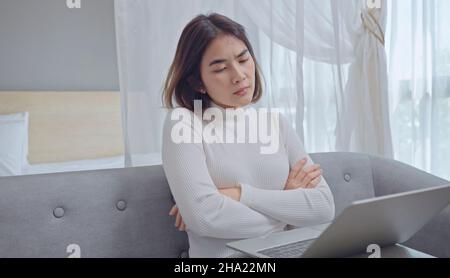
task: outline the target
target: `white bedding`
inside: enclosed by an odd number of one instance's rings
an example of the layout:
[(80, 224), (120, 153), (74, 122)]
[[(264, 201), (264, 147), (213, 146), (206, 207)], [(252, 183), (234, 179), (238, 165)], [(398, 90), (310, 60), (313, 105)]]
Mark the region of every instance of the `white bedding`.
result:
[[(124, 168), (124, 156), (115, 156), (113, 157), (107, 157), (95, 159), (73, 161), (57, 163), (48, 163), (36, 164), (28, 165), (23, 168), (23, 175), (42, 174), (47, 173), (66, 172), (79, 171), (92, 170), (103, 169)], [(133, 157), (134, 166), (139, 166), (158, 165), (162, 164), (161, 157), (161, 153), (153, 153), (155, 154), (135, 155)]]

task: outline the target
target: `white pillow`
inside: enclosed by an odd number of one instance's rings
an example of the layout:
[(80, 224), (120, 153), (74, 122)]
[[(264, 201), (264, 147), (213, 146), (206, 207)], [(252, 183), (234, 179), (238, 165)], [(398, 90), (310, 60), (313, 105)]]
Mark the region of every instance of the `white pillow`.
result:
[(22, 170), (28, 163), (27, 157), (28, 155), (28, 127), (29, 115), (27, 111), (22, 113), (19, 113), (7, 115), (0, 115), (0, 176), (22, 175)]

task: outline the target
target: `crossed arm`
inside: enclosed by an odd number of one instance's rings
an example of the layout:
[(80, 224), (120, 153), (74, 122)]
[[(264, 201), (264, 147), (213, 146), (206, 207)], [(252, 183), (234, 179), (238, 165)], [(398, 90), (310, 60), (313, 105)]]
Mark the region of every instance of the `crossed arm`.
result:
[(174, 144), (170, 138), (170, 126), (166, 121), (163, 142), (163, 164), (172, 192), (177, 203), (170, 211), (170, 215), (175, 216), (175, 226), (181, 230), (190, 229), (200, 235), (219, 238), (242, 238), (253, 237), (266, 234), (278, 228), (282, 225), (305, 226), (330, 221), (334, 216), (334, 203), (332, 195), (326, 182), (322, 176), (322, 170), (319, 165), (315, 165), (305, 151), (301, 142), (293, 130), (284, 120), (284, 142), (289, 158), (291, 169), (283, 190), (264, 190), (251, 185), (239, 184), (235, 187), (223, 189), (218, 189), (208, 174), (205, 155), (202, 144)]
[[(307, 158), (304, 158), (296, 163), (294, 167), (290, 171), (288, 178), (285, 185), (284, 190), (293, 190), (301, 188), (306, 189), (311, 189), (316, 188), (320, 181), (322, 176), (323, 171), (319, 164), (314, 164), (306, 167)], [(241, 192), (242, 194), (241, 186), (237, 186), (235, 187), (218, 189), (219, 193), (224, 196), (230, 198), (235, 201), (240, 202), (241, 200)], [(187, 227), (176, 204), (170, 209), (169, 215), (174, 216), (175, 218), (175, 227), (181, 231), (185, 231)]]

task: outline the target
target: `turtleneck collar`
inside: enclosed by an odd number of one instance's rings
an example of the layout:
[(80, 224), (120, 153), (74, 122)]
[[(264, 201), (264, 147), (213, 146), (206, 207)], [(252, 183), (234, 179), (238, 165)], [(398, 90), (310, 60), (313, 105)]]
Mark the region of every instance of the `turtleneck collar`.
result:
[(243, 106), (236, 108), (225, 108), (217, 104), (213, 101), (210, 102), (212, 108), (213, 107), (220, 109), (221, 111), (225, 111), (227, 109), (237, 109), (239, 108), (245, 110), (251, 107), (253, 107), (253, 103), (252, 102), (244, 106)]
[(223, 116), (223, 122), (225, 123), (229, 123), (230, 121), (235, 122), (239, 122), (246, 119), (244, 118), (246, 117), (240, 118), (241, 117), (236, 118), (234, 117), (228, 118), (227, 115), (227, 109), (233, 110), (237, 110), (237, 115), (241, 115), (246, 113), (249, 108), (253, 107), (253, 103), (240, 107), (236, 108), (225, 108), (211, 101), (211, 108), (216, 108), (220, 110)]

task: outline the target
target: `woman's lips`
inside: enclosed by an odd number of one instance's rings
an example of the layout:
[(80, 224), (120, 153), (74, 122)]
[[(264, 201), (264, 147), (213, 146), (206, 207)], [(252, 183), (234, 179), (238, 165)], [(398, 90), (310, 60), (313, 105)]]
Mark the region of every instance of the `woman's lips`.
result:
[(250, 87), (245, 87), (247, 88), (244, 88), (234, 93), (234, 95), (241, 96), (243, 96), (247, 94), (248, 90)]

